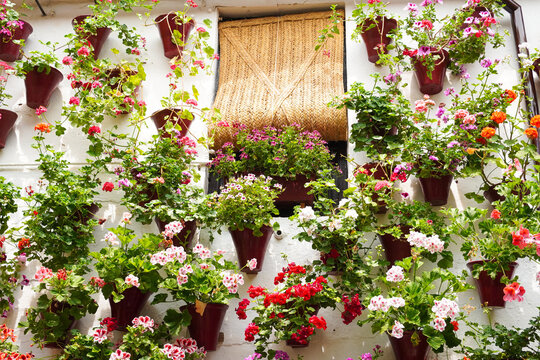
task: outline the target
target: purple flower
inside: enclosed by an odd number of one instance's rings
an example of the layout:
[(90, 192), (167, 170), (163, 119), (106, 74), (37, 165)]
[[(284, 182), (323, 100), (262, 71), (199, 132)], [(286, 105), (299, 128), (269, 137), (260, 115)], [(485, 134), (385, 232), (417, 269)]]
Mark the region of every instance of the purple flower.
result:
[(26, 253), (21, 253), (18, 258), (18, 261), (23, 264), (25, 264), (27, 260), (27, 258)]
[(421, 46), (418, 50), (418, 55), (421, 56), (429, 55), (431, 52), (431, 48), (428, 46)]
[(489, 59), (483, 59), (480, 61), (480, 65), (485, 68), (489, 68), (492, 64), (492, 61)]
[(467, 37), (474, 34), (475, 32), (475, 30), (471, 27), (467, 27), (464, 31), (464, 35)]
[(469, 24), (473, 23), (474, 19), (473, 17), (469, 17), (465, 19), (464, 22), (465, 24)]
[(254, 360), (261, 359), (261, 355), (257, 353), (253, 353), (255, 354), (250, 355), (243, 360)]
[(279, 350), (277, 350), (275, 355), (275, 359), (278, 360), (290, 360), (290, 358), (287, 352)]
[(441, 118), (442, 115), (444, 115), (445, 111), (444, 107), (440, 106), (438, 109), (437, 113), (436, 114), (435, 113), (436, 117)]
[(480, 17), (483, 18), (489, 17), (491, 15), (489, 11), (483, 11), (479, 13)]
[(447, 88), (444, 92), (444, 95), (447, 96), (452, 95), (455, 91), (455, 90), (453, 87), (449, 87), (451, 88)]
[(470, 78), (470, 74), (467, 71), (466, 67), (462, 65), (461, 67), (460, 65), (460, 77), (463, 79), (468, 79)]
[(365, 354), (361, 355), (361, 360), (372, 360), (372, 357), (371, 353), (363, 353)]
[(432, 155), (431, 156), (430, 154), (429, 159), (433, 161), (438, 161), (439, 160), (436, 156)]
[(30, 283), (29, 279), (25, 276), (27, 275), (22, 275), (22, 279), (23, 278), (20, 282), (21, 285), (24, 286), (28, 286)]
[(395, 72), (397, 73), (391, 73), (382, 78), (387, 83), (391, 83), (396, 82), (399, 80), (400, 76), (403, 73), (400, 71)]
[(126, 179), (122, 179), (118, 181), (118, 186), (120, 187), (122, 186), (127, 187), (131, 187), (132, 185), (130, 181), (129, 180), (125, 178)]
[(410, 195), (406, 192), (402, 192), (404, 193), (401, 193), (401, 196), (404, 198), (408, 198), (409, 196)]
[(457, 145), (459, 145), (459, 142), (458, 142), (454, 140), (455, 141), (450, 141), (452, 142), (448, 143), (447, 148), (452, 148), (456, 146)]
[(418, 6), (414, 3), (407, 3), (409, 4), (405, 7), (405, 11), (406, 10), (410, 11), (412, 16), (416, 16), (418, 12)]

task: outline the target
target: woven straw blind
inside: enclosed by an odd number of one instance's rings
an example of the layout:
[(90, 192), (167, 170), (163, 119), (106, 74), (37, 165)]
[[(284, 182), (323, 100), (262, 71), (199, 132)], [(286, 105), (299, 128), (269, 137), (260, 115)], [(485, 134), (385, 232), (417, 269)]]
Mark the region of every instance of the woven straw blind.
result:
[[(340, 34), (330, 39), (316, 52), (315, 48), (320, 30), (329, 25), (331, 12), (310, 13), (223, 22), (219, 24), (220, 57), (219, 86), (213, 106), (222, 112), (222, 120), (230, 124), (240, 123), (251, 129), (271, 125), (277, 127), (298, 123), (307, 130), (318, 130), (327, 141), (347, 140), (347, 127), (346, 110), (330, 108), (326, 105), (333, 97), (344, 93), (343, 82), (343, 27), (340, 23)], [(215, 148), (232, 139), (235, 129), (210, 125), (210, 131), (215, 133)]]

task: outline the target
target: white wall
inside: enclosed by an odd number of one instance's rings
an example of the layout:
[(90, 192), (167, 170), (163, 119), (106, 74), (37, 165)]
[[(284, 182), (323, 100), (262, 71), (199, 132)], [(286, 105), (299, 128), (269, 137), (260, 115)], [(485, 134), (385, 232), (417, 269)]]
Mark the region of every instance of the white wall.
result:
[[(0, 151), (0, 174), (22, 187), (34, 184), (39, 176), (34, 161), (37, 154), (31, 147), (34, 126), (38, 121), (33, 109), (26, 107), (23, 80), (11, 77), (7, 86), (13, 97), (10, 101), (10, 109), (18, 113), (19, 117), (14, 130), (7, 141), (6, 148)], [(281, 348), (292, 354), (301, 354), (307, 359), (337, 359), (356, 358), (362, 353), (370, 351), (375, 344), (381, 344), (385, 352), (384, 359), (394, 359), (386, 335), (372, 335), (368, 326), (360, 328), (354, 324), (343, 326), (338, 312), (331, 313), (323, 310), (319, 313), (328, 320), (328, 330), (317, 334), (307, 349), (294, 351), (283, 344)], [(318, 258), (318, 254), (309, 245), (292, 239), (297, 230), (287, 218), (278, 218), (286, 236), (281, 240), (272, 239), (262, 272), (257, 275), (248, 275), (240, 293), (243, 297), (250, 284), (271, 286), (275, 274), (285, 264), (279, 254), (287, 252), (290, 260), (300, 264)], [(86, 4), (53, 1), (44, 4), (48, 17), (42, 17), (37, 9), (31, 11), (29, 21), (35, 29), (27, 42), (26, 51), (44, 49), (39, 40), (64, 42), (63, 35), (71, 31), (71, 18), (81, 14), (87, 14)], [(148, 48), (147, 79), (143, 84), (142, 96), (148, 105), (149, 113), (160, 109), (159, 101), (168, 91), (165, 75), (168, 71), (168, 60), (162, 54), (162, 46), (156, 27), (146, 25), (133, 15), (120, 19), (130, 25), (135, 25), (147, 40)], [(523, 327), (536, 312), (536, 307), (540, 305), (540, 288), (535, 284), (534, 275), (540, 270), (540, 266), (521, 260), (517, 272), (527, 291), (524, 302), (507, 304), (506, 309), (493, 310), (493, 320)], [(253, 346), (244, 341), (244, 329), (248, 321), (238, 321), (233, 311), (238, 301), (232, 301), (222, 330), (226, 336), (217, 351), (209, 355), (209, 359), (242, 359), (253, 352)], [(212, 43), (217, 47), (217, 20), (219, 15), (216, 6), (271, 7), (277, 13), (294, 1), (234, 0), (208, 0), (193, 13), (197, 22), (208, 17), (214, 25), (210, 30)], [(369, 73), (386, 71), (368, 62), (364, 45), (347, 40), (347, 84), (357, 81), (370, 82)], [(108, 217), (109, 221), (95, 230), (96, 248), (101, 244), (100, 240), (108, 227), (117, 223), (123, 210), (119, 205), (120, 196), (113, 192), (99, 195), (103, 205), (98, 217)], [(85, 147), (79, 145), (87, 140), (75, 128), (59, 139), (50, 134), (47, 138), (66, 151), (71, 162), (84, 163)], [(476, 205), (464, 197), (464, 193), (476, 190), (480, 183), (477, 178), (452, 184), (448, 206), (464, 207)], [(520, 0), (524, 11), (529, 40), (540, 38), (540, 28), (535, 17), (540, 11), (540, 2), (533, 0)], [(13, 328), (24, 315), (25, 308), (37, 298), (29, 287), (17, 293), (18, 301), (6, 323)], [(187, 81), (196, 83), (201, 95), (199, 104), (211, 106), (216, 79), (212, 76), (201, 75)], [(63, 81), (59, 91), (55, 91), (47, 116), (51, 120), (60, 118), (61, 102), (69, 99), (71, 91), (68, 81)], [(109, 303), (99, 295), (100, 307), (97, 314), (86, 318), (78, 325), (82, 332), (88, 331), (103, 317), (109, 316)], [(471, 304), (478, 309), (471, 316), (479, 322), (487, 323), (487, 317), (479, 308), (478, 293), (474, 290), (460, 295), (460, 305)], [(226, 249), (228, 258), (235, 261), (235, 254), (230, 237), (226, 231), (211, 244), (212, 249)], [(501, 74), (500, 81), (510, 86), (517, 80), (516, 63), (512, 62)], [(20, 331), (19, 338), (23, 351), (33, 350), (37, 356), (51, 355), (54, 351), (31, 348), (29, 335), (24, 336)], [(506, 48), (488, 51), (491, 59), (515, 55), (513, 40), (509, 38)], [(405, 92), (414, 101), (422, 96), (411, 73), (405, 73), (405, 78), (411, 84)], [(418, 181), (413, 178), (401, 186), (417, 199), (422, 200)], [(153, 12), (153, 16), (177, 9), (177, 1), (163, 1)], [(164, 306), (156, 307), (146, 306), (143, 312), (159, 321), (165, 310)], [(101, 56), (108, 56), (110, 48), (121, 46), (113, 34), (106, 42)], [(459, 252), (459, 245), (454, 245), (456, 270), (461, 271), (466, 265)], [(404, 14), (405, 1), (392, 0), (390, 7), (394, 13)], [(118, 124), (126, 130), (127, 120), (120, 117), (105, 121), (104, 127)], [(190, 129), (195, 136), (203, 134), (206, 128), (198, 119)], [(448, 75), (445, 86), (459, 86), (459, 79)], [(32, 277), (38, 264), (30, 263), (25, 270), (26, 275)], [(444, 9), (459, 6), (464, 2), (446, 0)], [(199, 162), (207, 163), (208, 152), (200, 148)], [(346, 1), (345, 8), (349, 17), (354, 6), (354, 1)], [(141, 232), (158, 230), (152, 225), (136, 227)], [(155, 134), (155, 129), (150, 120), (145, 135)], [(305, 6), (327, 2), (310, 0), (300, 2)], [(365, 162), (363, 154), (354, 154), (355, 161)], [(503, 20), (503, 26), (511, 30), (509, 16)], [(443, 94), (434, 97), (435, 102), (446, 102)], [(346, 34), (350, 34), (355, 26), (347, 22)], [(479, 66), (469, 68), (472, 75), (479, 71)], [(449, 359), (459, 359), (458, 355), (449, 354)], [(12, 219), (13, 224), (19, 220), (19, 214)], [(354, 114), (349, 114), (350, 121), (354, 121)], [(204, 240), (208, 237), (203, 233), (200, 238)], [(444, 353), (440, 358), (447, 358)]]

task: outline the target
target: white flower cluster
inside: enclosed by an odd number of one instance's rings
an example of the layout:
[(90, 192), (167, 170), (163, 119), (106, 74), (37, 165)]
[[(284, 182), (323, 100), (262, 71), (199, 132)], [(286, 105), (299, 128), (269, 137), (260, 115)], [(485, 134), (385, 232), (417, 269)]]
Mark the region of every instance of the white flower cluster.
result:
[(233, 294), (237, 293), (239, 285), (243, 285), (244, 283), (243, 275), (234, 273), (231, 274), (227, 272), (222, 272), (222, 280), (223, 284), (227, 287), (228, 291)]
[(193, 273), (193, 269), (191, 265), (189, 264), (187, 264), (180, 268), (177, 276), (177, 282), (180, 287), (183, 284), (188, 282), (188, 278), (187, 274), (189, 273)]
[(151, 256), (150, 262), (154, 265), (158, 264), (162, 266), (170, 262), (177, 261), (182, 263), (186, 260), (187, 254), (182, 246), (178, 247), (172, 246), (164, 250), (159, 252), (152, 255)]
[(400, 297), (394, 297), (386, 299), (381, 295), (379, 295), (372, 298), (368, 307), (369, 311), (376, 311), (381, 310), (386, 313), (391, 307), (395, 308), (399, 308), (405, 306), (405, 300)]
[(391, 336), (399, 339), (403, 337), (403, 333), (404, 325), (399, 322), (400, 321), (395, 320), (395, 323), (392, 328)]
[(131, 285), (138, 288), (140, 286), (139, 279), (138, 277), (132, 274), (129, 274), (125, 279), (125, 283), (129, 285)]
[(445, 318), (454, 319), (459, 312), (459, 308), (458, 304), (454, 301), (444, 298), (439, 301), (435, 300), (432, 310), (437, 316), (433, 323), (434, 328), (441, 332), (445, 330), (446, 324)]
[(161, 352), (166, 355), (169, 359), (178, 360), (182, 360), (186, 358), (185, 352), (183, 349), (175, 345), (169, 344), (165, 344)]
[(304, 223), (310, 220), (316, 219), (314, 211), (311, 206), (307, 206), (300, 210), (300, 211), (298, 214), (298, 220), (300, 223)]
[(149, 331), (152, 332), (154, 331), (154, 320), (152, 319), (148, 316), (140, 316), (135, 318), (131, 321), (134, 327), (139, 327), (139, 326), (143, 327), (143, 332)]
[(178, 221), (174, 221), (172, 222), (167, 224), (163, 233), (163, 234), (167, 239), (171, 239), (176, 234), (180, 233), (183, 228), (182, 222)]
[(201, 259), (207, 259), (211, 257), (212, 255), (211, 251), (207, 248), (202, 245), (203, 244), (197, 243), (194, 247), (193, 249), (193, 253), (198, 255)]
[(437, 252), (438, 254), (444, 250), (444, 242), (440, 239), (438, 235), (433, 235), (429, 237), (424, 234), (419, 232), (411, 231), (408, 236), (408, 242), (413, 246), (423, 248), (427, 250), (432, 254)]
[(392, 282), (399, 282), (404, 280), (404, 270), (403, 268), (399, 266), (394, 265), (387, 271), (386, 276), (386, 280)]
[(115, 246), (120, 244), (118, 239), (116, 235), (112, 232), (110, 231), (103, 237), (105, 238), (101, 241), (105, 241), (109, 243), (110, 245)]

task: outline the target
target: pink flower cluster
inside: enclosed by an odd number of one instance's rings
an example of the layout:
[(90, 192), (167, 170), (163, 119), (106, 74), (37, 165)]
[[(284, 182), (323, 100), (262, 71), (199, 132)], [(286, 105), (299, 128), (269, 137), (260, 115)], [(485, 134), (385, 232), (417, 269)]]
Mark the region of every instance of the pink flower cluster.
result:
[(53, 273), (51, 269), (44, 267), (40, 267), (42, 268), (39, 268), (34, 277), (34, 279), (40, 281), (38, 282), (43, 282), (43, 281), (53, 277)]
[(183, 228), (182, 222), (178, 221), (174, 221), (165, 225), (165, 229), (163, 233), (163, 234), (166, 238), (170, 239), (175, 235), (179, 233), (180, 233)]
[(110, 360), (127, 360), (131, 358), (131, 354), (127, 352), (124, 352), (119, 349), (116, 350), (116, 351), (112, 353), (109, 359)]
[(444, 242), (440, 239), (438, 235), (433, 235), (429, 237), (424, 234), (419, 232), (411, 231), (408, 236), (408, 242), (413, 246), (423, 248), (427, 250), (432, 254), (435, 253), (441, 253), (444, 249)]
[(399, 282), (404, 280), (404, 270), (402, 267), (394, 265), (387, 271), (386, 276), (386, 280), (392, 282)]
[(179, 286), (180, 286), (188, 282), (188, 275), (186, 274), (193, 273), (193, 269), (191, 265), (189, 264), (187, 264), (180, 268), (177, 276), (177, 282)]
[(536, 246), (536, 252), (539, 257), (540, 255), (540, 233), (532, 235), (528, 229), (520, 225), (520, 229), (516, 232), (512, 232), (512, 244), (518, 246), (522, 251), (526, 247), (530, 246), (532, 247)]
[(151, 256), (150, 262), (154, 265), (158, 264), (162, 266), (170, 262), (177, 261), (182, 263), (187, 259), (187, 255), (183, 247), (172, 246), (164, 250), (156, 253)]
[(185, 359), (185, 351), (181, 348), (178, 346), (170, 344), (165, 344), (161, 352), (166, 355), (169, 359), (178, 360), (180, 360)]
[(138, 277), (132, 274), (130, 274), (125, 278), (125, 282), (127, 285), (131, 285), (138, 288), (140, 286), (139, 279)]
[(523, 295), (525, 294), (525, 290), (523, 286), (516, 282), (512, 282), (514, 283), (508, 285), (503, 289), (504, 295), (503, 300), (506, 301), (513, 301), (518, 300), (518, 302), (524, 301), (523, 300)]
[(132, 321), (133, 326), (136, 327), (143, 327), (143, 332), (149, 331), (152, 332), (155, 330), (153, 329), (155, 325), (154, 320), (152, 319), (148, 316), (141, 316), (134, 318)]
[(395, 308), (399, 308), (405, 306), (405, 300), (400, 297), (394, 297), (386, 299), (381, 295), (379, 295), (372, 298), (368, 307), (369, 311), (377, 311), (381, 310), (386, 313), (391, 307)]
[(437, 316), (433, 323), (434, 328), (441, 332), (443, 332), (446, 327), (446, 318), (454, 319), (459, 312), (459, 308), (458, 304), (454, 301), (450, 300), (446, 298), (444, 298), (439, 301), (435, 300), (432, 310)]
[(234, 273), (232, 274), (223, 271), (222, 276), (222, 282), (228, 290), (230, 294), (231, 293), (234, 294), (238, 292), (238, 289), (239, 285), (243, 285), (244, 283), (243, 275)]
[(109, 243), (110, 245), (115, 246), (120, 244), (118, 239), (116, 235), (112, 232), (110, 231), (103, 237), (105, 238), (101, 241), (105, 241)]
[(99, 328), (95, 330), (93, 334), (94, 342), (96, 342), (100, 344), (107, 339), (108, 330), (101, 328)]
[(210, 250), (199, 243), (198, 243), (194, 246), (193, 251), (193, 253), (198, 255), (203, 260), (211, 257), (212, 255)]

